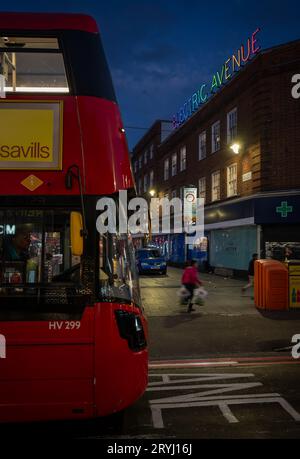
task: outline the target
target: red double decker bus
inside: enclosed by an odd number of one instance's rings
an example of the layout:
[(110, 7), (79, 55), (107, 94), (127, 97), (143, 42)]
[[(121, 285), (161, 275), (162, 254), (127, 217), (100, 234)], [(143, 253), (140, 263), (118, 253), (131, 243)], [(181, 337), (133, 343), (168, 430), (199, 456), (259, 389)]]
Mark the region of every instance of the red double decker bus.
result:
[(50, 420), (98, 417), (121, 411), (143, 394), (147, 383), (147, 327), (142, 308), (131, 238), (128, 234), (98, 234), (96, 227), (98, 198), (109, 196), (116, 200), (120, 189), (133, 193), (134, 187), (126, 139), (97, 25), (91, 17), (83, 15), (0, 13), (0, 330), (2, 350), (0, 357), (0, 422)]

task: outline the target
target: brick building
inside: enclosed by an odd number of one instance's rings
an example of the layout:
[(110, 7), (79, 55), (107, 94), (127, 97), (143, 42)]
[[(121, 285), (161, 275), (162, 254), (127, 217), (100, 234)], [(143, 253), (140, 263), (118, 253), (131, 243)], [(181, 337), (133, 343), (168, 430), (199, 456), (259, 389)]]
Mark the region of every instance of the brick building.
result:
[[(243, 68), (184, 123), (156, 147), (156, 188), (160, 195), (182, 197), (183, 188), (192, 184), (198, 188), (198, 196), (205, 198), (205, 233), (208, 243), (208, 254), (201, 256), (208, 259), (210, 265), (224, 272), (244, 273), (253, 252), (257, 252), (263, 257), (268, 255), (282, 260), (287, 246), (291, 248), (294, 258), (300, 258), (300, 99), (292, 98), (292, 76), (300, 72), (300, 40), (263, 51)], [(173, 236), (169, 256), (172, 261), (176, 244)], [(139, 172), (139, 177), (149, 170), (144, 166)]]
[(159, 170), (160, 164), (159, 159), (158, 148), (170, 133), (172, 130), (172, 122), (161, 120), (157, 120), (151, 127), (134, 148), (132, 152), (131, 160), (136, 184), (136, 188), (139, 195), (143, 195), (148, 194), (149, 190), (154, 189), (160, 186), (160, 175)]

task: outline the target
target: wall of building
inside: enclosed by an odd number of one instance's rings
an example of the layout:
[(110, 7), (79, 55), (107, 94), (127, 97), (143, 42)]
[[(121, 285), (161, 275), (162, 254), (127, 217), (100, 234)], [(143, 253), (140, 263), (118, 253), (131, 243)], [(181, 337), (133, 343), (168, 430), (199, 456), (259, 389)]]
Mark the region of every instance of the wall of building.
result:
[[(270, 240), (269, 228), (280, 224), (281, 234), (295, 243), (300, 242), (300, 234), (294, 237), (296, 226), (300, 225), (300, 216), (297, 221), (296, 210), (300, 204), (300, 102), (291, 96), (291, 77), (300, 71), (300, 40), (262, 52), (241, 70), (204, 105), (181, 126), (163, 141), (156, 142), (155, 171), (155, 187), (160, 197), (168, 194), (170, 199), (174, 190), (179, 198), (181, 188), (193, 185), (198, 186), (200, 178), (206, 177), (206, 223), (209, 242), (209, 261), (212, 266), (246, 272), (249, 260), (260, 244), (257, 228), (262, 228), (262, 254), (265, 250), (265, 232)], [(237, 110), (237, 134), (235, 140), (240, 146), (239, 154), (235, 155), (227, 142), (227, 115), (235, 106)], [(237, 194), (229, 197), (227, 191), (227, 166), (237, 163)], [(218, 169), (221, 175), (220, 199), (212, 202), (211, 174)], [(211, 126), (220, 119), (220, 149), (213, 153), (211, 147)], [(199, 160), (199, 133), (207, 131), (206, 158)], [(276, 214), (276, 210), (285, 201), (293, 207), (294, 214), (285, 216)], [(185, 145), (187, 153), (186, 169), (180, 172), (180, 150)], [(177, 172), (173, 178), (171, 172), (172, 156), (177, 153)], [(266, 214), (264, 219), (255, 198), (265, 196), (263, 204)], [(169, 178), (164, 181), (164, 161), (169, 158)], [(169, 248), (177, 257), (176, 241)], [(231, 228), (227, 221), (243, 221), (242, 225), (234, 224)], [(137, 176), (149, 172), (150, 165)], [(139, 151), (146, 145), (139, 144)], [(187, 250), (186, 255), (194, 252)], [(149, 137), (143, 141), (149, 141)]]

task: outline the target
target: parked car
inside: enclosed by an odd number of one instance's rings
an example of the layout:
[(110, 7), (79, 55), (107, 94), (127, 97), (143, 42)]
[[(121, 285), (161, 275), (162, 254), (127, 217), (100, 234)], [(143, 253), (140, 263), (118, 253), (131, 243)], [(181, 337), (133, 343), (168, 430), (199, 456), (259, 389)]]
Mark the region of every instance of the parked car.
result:
[(138, 270), (140, 274), (148, 272), (157, 272), (162, 274), (166, 274), (167, 268), (167, 264), (165, 258), (161, 254), (159, 250), (154, 248), (145, 248), (136, 250), (136, 257)]

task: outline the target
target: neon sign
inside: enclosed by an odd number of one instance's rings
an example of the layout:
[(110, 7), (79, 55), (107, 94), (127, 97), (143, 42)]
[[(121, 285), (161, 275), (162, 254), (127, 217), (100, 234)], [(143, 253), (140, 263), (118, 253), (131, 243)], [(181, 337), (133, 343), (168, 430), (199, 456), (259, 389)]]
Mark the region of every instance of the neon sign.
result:
[(239, 71), (241, 67), (245, 64), (262, 49), (258, 45), (256, 35), (260, 30), (258, 27), (247, 40), (246, 45), (242, 44), (239, 49), (226, 60), (222, 66), (213, 76), (210, 84), (202, 84), (198, 90), (191, 96), (173, 117), (173, 128), (176, 129), (182, 124), (209, 99), (212, 95), (216, 93), (222, 85), (227, 83), (232, 77), (235, 72)]

